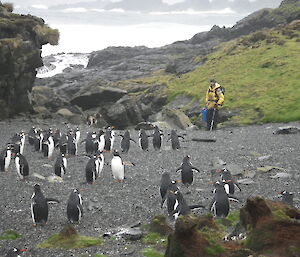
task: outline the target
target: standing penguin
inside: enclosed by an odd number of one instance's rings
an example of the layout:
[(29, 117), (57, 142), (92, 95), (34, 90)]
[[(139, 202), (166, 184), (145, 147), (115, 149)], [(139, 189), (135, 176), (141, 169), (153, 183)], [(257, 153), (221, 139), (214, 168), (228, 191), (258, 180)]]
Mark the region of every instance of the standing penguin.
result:
[(21, 257), (21, 254), (26, 251), (28, 251), (27, 249), (23, 249), (14, 248), (10, 249), (7, 253), (5, 257)]
[(89, 184), (93, 184), (95, 181), (97, 177), (97, 157), (95, 154), (94, 156), (90, 158), (86, 166), (85, 170), (86, 178), (86, 182)]
[(98, 134), (98, 140), (99, 142), (98, 147), (98, 151), (102, 152), (104, 150), (105, 144), (105, 135), (103, 130), (101, 129)]
[(42, 151), (43, 141), (44, 135), (41, 129), (40, 128), (37, 132), (36, 136), (34, 140), (34, 147), (36, 151), (40, 152)]
[(123, 153), (127, 153), (129, 151), (130, 145), (130, 141), (134, 141), (132, 142), (137, 143), (131, 138), (130, 133), (127, 129), (124, 134), (125, 135), (119, 135), (122, 137), (121, 142), (121, 148)]
[(74, 138), (75, 138), (76, 145), (78, 145), (80, 141), (80, 138), (81, 134), (79, 128), (80, 127), (76, 127)]
[(104, 150), (107, 151), (111, 151), (113, 148), (113, 146), (115, 138), (115, 133), (113, 128), (112, 127), (108, 127), (105, 132), (104, 139), (105, 137), (105, 145)]
[(281, 192), (280, 192), (278, 196), (281, 197), (282, 197), (282, 202), (287, 204), (291, 206), (295, 206), (293, 204), (293, 200), (294, 194), (291, 192), (289, 192), (285, 190)]
[(188, 155), (184, 157), (180, 167), (176, 169), (178, 170), (175, 171), (181, 171), (181, 175), (182, 183), (187, 187), (189, 187), (193, 182), (193, 171), (201, 172), (200, 171), (200, 170), (193, 166), (191, 162), (190, 161), (190, 156)]
[(28, 163), (26, 159), (21, 153), (17, 153), (15, 157), (15, 164), (17, 172), (21, 180), (25, 180), (29, 175), (29, 167)]
[(68, 134), (67, 147), (67, 153), (70, 155), (77, 155), (77, 145), (76, 140), (73, 135), (74, 134), (70, 133)]
[(154, 132), (152, 136), (153, 138), (153, 146), (155, 150), (160, 150), (161, 148), (162, 143), (162, 139), (163, 133), (162, 135), (161, 130), (157, 127), (159, 126), (155, 126), (154, 128)]
[(48, 219), (48, 215), (49, 211), (48, 202), (52, 202), (59, 203), (59, 201), (55, 199), (49, 198), (45, 198), (42, 192), (41, 191), (40, 185), (36, 184), (34, 186), (34, 192), (31, 198), (31, 213), (34, 226), (38, 225), (42, 225), (42, 226), (46, 224)]
[(140, 148), (144, 151), (148, 151), (149, 141), (148, 136), (145, 131), (146, 130), (141, 129), (139, 132), (139, 144)]
[(97, 158), (96, 166), (96, 170), (97, 178), (100, 177), (104, 166), (104, 156), (102, 151), (96, 151), (96, 154), (95, 154)]
[(12, 153), (11, 149), (11, 145), (7, 145), (6, 148), (7, 149), (2, 150), (0, 154), (0, 170), (1, 172), (8, 171), (8, 169), (11, 159)]
[(60, 177), (62, 177), (66, 174), (67, 164), (67, 160), (64, 154), (63, 153), (59, 153), (57, 158), (56, 159), (54, 166), (54, 170), (55, 174), (56, 175)]
[(171, 178), (170, 177), (170, 173), (166, 171), (165, 171), (162, 175), (160, 183), (160, 194), (162, 199), (164, 199), (166, 194), (167, 194), (167, 191), (172, 182)]
[(171, 140), (172, 149), (175, 150), (177, 150), (181, 148), (180, 144), (179, 139), (180, 138), (184, 139), (184, 137), (180, 135), (177, 134), (176, 130), (172, 129), (174, 130), (171, 130), (171, 133), (169, 139), (167, 141)]
[(58, 146), (59, 144), (60, 153), (65, 154), (67, 154), (67, 149), (68, 139), (68, 135), (65, 133), (61, 135), (59, 139)]
[(217, 172), (221, 172), (221, 181), (223, 181), (226, 193), (229, 194), (233, 195), (235, 191), (235, 185), (241, 192), (241, 189), (239, 185), (234, 180), (230, 172), (230, 171), (225, 168), (224, 168), (220, 170), (217, 170)]
[(38, 132), (37, 131), (36, 127), (34, 126), (29, 130), (28, 135), (28, 141), (30, 145), (34, 145), (34, 140)]
[(121, 157), (120, 156), (119, 152), (115, 150), (113, 154), (113, 159), (112, 157), (111, 164), (112, 174), (115, 180), (117, 180), (119, 182), (123, 182), (125, 177), (125, 167)]
[(69, 197), (67, 205), (67, 217), (69, 222), (72, 223), (76, 222), (79, 223), (83, 215), (83, 208), (82, 201), (82, 197), (78, 189), (73, 189)]
[(227, 217), (227, 216), (229, 212), (229, 200), (233, 200), (234, 201), (239, 202), (238, 199), (233, 196), (229, 196), (226, 192), (224, 187), (224, 183), (219, 181), (216, 181), (214, 185), (215, 187), (214, 192), (214, 196), (212, 200), (209, 208), (211, 212), (213, 212), (214, 217)]
[(51, 131), (47, 132), (47, 133), (43, 139), (43, 143), (41, 144), (43, 144), (42, 148), (44, 156), (44, 157), (48, 157), (50, 159), (52, 158), (54, 150), (54, 141), (52, 136), (52, 132)]
[(55, 129), (54, 133), (53, 134), (53, 138), (55, 147), (56, 149), (59, 145), (59, 141), (62, 135), (61, 131), (59, 130), (61, 129)]

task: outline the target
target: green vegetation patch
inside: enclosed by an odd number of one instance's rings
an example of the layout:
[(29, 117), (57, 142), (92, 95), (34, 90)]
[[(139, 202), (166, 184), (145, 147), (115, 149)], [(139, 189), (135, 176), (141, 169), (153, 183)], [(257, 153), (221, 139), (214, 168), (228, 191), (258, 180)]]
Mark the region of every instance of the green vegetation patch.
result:
[(50, 237), (50, 238), (38, 245), (38, 248), (49, 248), (68, 249), (85, 248), (87, 247), (98, 246), (102, 244), (104, 242), (99, 238), (89, 237), (76, 234), (72, 235), (68, 237), (64, 237), (59, 234), (55, 234)]
[(0, 240), (15, 240), (22, 237), (23, 236), (19, 234), (13, 230), (7, 230), (8, 231), (4, 231), (2, 234), (1, 236), (0, 234)]
[(164, 257), (164, 254), (152, 248), (146, 248), (141, 251), (144, 256), (147, 257)]
[(107, 257), (107, 255), (99, 254), (97, 254), (92, 257)]
[(156, 233), (153, 232), (146, 234), (143, 238), (142, 240), (144, 244), (159, 245), (166, 247), (167, 241), (166, 237), (161, 236), (159, 233)]

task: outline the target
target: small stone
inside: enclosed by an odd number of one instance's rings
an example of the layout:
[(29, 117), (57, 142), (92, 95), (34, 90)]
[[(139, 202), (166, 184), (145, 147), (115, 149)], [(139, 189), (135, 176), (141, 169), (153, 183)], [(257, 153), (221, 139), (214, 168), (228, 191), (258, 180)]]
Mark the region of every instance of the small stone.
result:
[(279, 170), (284, 171), (284, 168), (282, 168), (274, 166), (265, 166), (263, 167), (259, 167), (258, 166), (257, 171), (263, 172), (264, 173), (269, 172), (273, 170)]
[(262, 156), (258, 157), (258, 160), (261, 161), (268, 160), (272, 157), (269, 155), (265, 155), (267, 156)]
[(246, 178), (254, 178), (256, 176), (256, 172), (252, 170), (247, 170), (243, 171), (243, 177)]
[(128, 240), (134, 241), (138, 240), (142, 238), (143, 234), (142, 230), (140, 228), (136, 227), (137, 228), (127, 228), (117, 233), (117, 235), (122, 237)]
[(239, 184), (248, 185), (252, 184), (255, 182), (253, 180), (249, 178), (244, 178), (246, 179), (241, 179), (237, 181)]
[(33, 173), (32, 176), (39, 179), (44, 180), (45, 180), (47, 179), (43, 176), (37, 173)]
[(55, 175), (50, 175), (52, 176), (47, 177), (47, 180), (51, 183), (62, 183), (63, 181), (64, 180), (60, 177)]
[(288, 179), (292, 177), (292, 175), (288, 173), (280, 172), (282, 173), (277, 173), (276, 175), (270, 176), (272, 179), (282, 178), (283, 179)]

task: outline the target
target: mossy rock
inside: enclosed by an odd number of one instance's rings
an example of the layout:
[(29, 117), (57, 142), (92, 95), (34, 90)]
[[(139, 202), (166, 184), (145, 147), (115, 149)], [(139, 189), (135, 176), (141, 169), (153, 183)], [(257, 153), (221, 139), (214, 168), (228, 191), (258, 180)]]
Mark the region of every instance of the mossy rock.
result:
[(102, 245), (101, 244), (103, 243), (103, 239), (79, 235), (76, 231), (73, 226), (69, 225), (68, 225), (58, 234), (52, 235), (50, 238), (38, 245), (38, 248), (49, 248), (68, 249), (72, 249), (83, 248)]
[(166, 216), (162, 215), (159, 215), (154, 217), (149, 225), (149, 231), (155, 233), (157, 233), (163, 236), (169, 235), (169, 234), (173, 232), (173, 230), (168, 223), (167, 220)]
[(150, 248), (146, 248), (142, 250), (142, 254), (146, 257), (164, 257), (164, 254), (155, 250), (156, 249)]

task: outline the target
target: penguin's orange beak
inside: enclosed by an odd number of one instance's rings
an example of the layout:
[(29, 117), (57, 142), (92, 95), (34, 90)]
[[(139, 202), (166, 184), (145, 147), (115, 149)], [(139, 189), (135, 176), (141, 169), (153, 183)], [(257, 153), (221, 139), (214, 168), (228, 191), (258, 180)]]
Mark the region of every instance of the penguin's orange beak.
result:
[(25, 252), (29, 250), (27, 249), (20, 249), (21, 252)]
[(83, 188), (82, 188), (81, 189), (80, 187), (79, 192), (83, 192), (87, 190)]
[(220, 173), (224, 170), (221, 169), (217, 169), (216, 172)]
[(181, 180), (176, 180), (176, 183), (181, 183), (183, 181)]
[(213, 181), (209, 181), (208, 184), (214, 184), (214, 182)]

